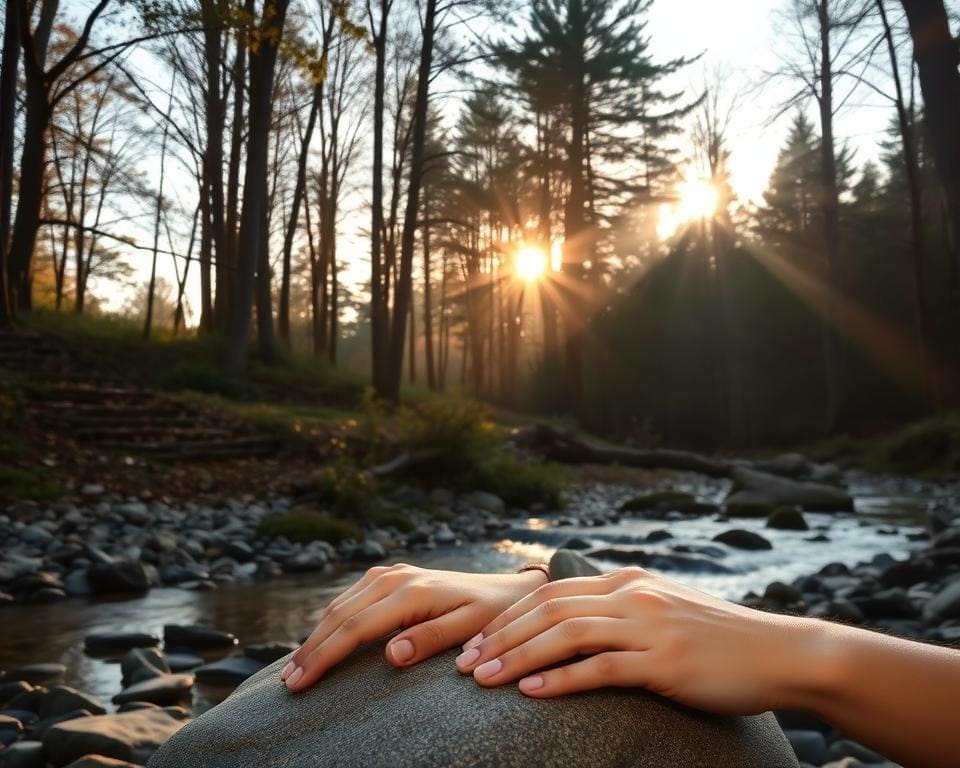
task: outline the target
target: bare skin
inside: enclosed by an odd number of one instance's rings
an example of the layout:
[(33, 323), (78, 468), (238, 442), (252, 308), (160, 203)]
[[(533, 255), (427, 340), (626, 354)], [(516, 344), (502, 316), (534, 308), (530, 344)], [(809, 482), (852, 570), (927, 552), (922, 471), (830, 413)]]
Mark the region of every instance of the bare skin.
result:
[[(483, 629), (481, 638), (470, 640), (457, 660), (458, 668), (484, 686), (497, 686), (518, 681), (520, 691), (533, 698), (549, 698), (604, 686), (638, 686), (696, 708), (715, 713), (749, 715), (773, 709), (805, 709), (881, 753), (908, 766), (956, 767), (960, 744), (954, 704), (960, 688), (960, 651), (892, 638), (876, 633), (811, 619), (768, 614), (720, 600), (663, 577), (633, 568), (595, 577), (560, 581), (545, 585), (514, 604)], [(545, 671), (539, 670), (567, 661), (571, 663)]]
[(938, 768), (955, 766), (960, 747), (954, 704), (960, 685), (960, 651), (931, 646), (817, 620), (768, 614), (725, 601), (638, 568), (627, 568), (601, 576), (546, 583), (545, 574), (475, 575), (398, 566), (373, 569), (326, 608), (315, 631), (280, 674), (292, 692), (306, 689), (360, 645), (402, 629), (387, 645), (386, 660), (396, 667), (407, 667), (463, 642), (456, 667), (486, 687), (515, 683), (530, 698), (549, 698), (606, 686), (642, 687), (696, 708), (715, 713), (749, 715), (773, 709), (805, 709), (888, 757), (911, 766)]
[(427, 570), (399, 564), (392, 567), (373, 567), (356, 583), (332, 601), (323, 612), (317, 627), (280, 674), (290, 691), (300, 691), (313, 685), (333, 666), (343, 660), (361, 645), (402, 630), (386, 647), (386, 660), (398, 668), (410, 666), (463, 643), (474, 636), (503, 611), (547, 581), (546, 574), (538, 570), (517, 574), (472, 574)]

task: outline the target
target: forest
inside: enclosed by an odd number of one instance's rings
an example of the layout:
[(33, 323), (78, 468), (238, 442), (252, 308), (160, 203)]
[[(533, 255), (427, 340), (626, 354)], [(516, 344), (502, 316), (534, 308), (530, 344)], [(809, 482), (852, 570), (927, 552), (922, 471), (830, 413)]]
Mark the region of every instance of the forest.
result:
[[(657, 45), (649, 26), (653, 0), (547, 0), (495, 3), (478, 0), (96, 0), (10, 0), (5, 6), (0, 98), (0, 324), (15, 325), (37, 311), (79, 315), (126, 314), (141, 324), (143, 337), (207, 338), (210, 363), (228, 375), (295, 356), (361, 373), (379, 398), (397, 403), (408, 386), (468, 395), (514, 411), (568, 417), (597, 433), (642, 445), (661, 443), (703, 448), (779, 445), (886, 425), (955, 407), (960, 390), (960, 81), (956, 6), (928, 0), (784, 0), (772, 10), (778, 64), (741, 82), (677, 40)], [(787, 127), (765, 189), (752, 200), (739, 195), (730, 177), (735, 118), (761, 93), (775, 93), (775, 109), (757, 123)], [(865, 153), (836, 127), (846, 112), (866, 99), (881, 144)]]

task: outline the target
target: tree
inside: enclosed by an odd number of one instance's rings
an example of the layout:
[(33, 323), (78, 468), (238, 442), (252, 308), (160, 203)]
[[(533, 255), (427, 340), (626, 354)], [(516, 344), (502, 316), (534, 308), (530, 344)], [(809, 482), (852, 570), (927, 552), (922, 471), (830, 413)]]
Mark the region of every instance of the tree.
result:
[(931, 148), (942, 189), (954, 256), (960, 265), (960, 142), (957, 138), (960, 134), (960, 48), (951, 33), (945, 5), (942, 0), (903, 0), (903, 6), (908, 19), (925, 107), (925, 118), (930, 139)]
[(274, 78), (278, 52), (289, 0), (277, 0), (266, 6), (257, 25), (250, 31), (250, 107), (243, 203), (241, 215), (238, 249), (238, 294), (228, 331), (226, 357), (228, 367), (236, 371), (245, 367), (248, 351), (248, 338), (255, 288), (257, 297), (257, 323), (260, 354), (266, 360), (275, 356), (271, 302), (270, 270), (266, 231), (267, 203), (267, 164)]
[[(651, 59), (645, 27), (651, 0), (551, 0), (533, 5), (530, 14), (531, 34), (495, 48), (500, 59), (525, 82), (542, 82), (549, 93), (556, 89), (556, 105), (564, 120), (566, 155), (564, 173), (568, 186), (564, 210), (564, 244), (559, 309), (564, 328), (565, 404), (575, 411), (581, 402), (582, 364), (582, 338), (586, 319), (596, 305), (597, 286), (602, 272), (601, 234), (611, 212), (603, 210), (641, 192), (651, 196), (665, 166), (671, 165), (659, 145), (663, 138), (677, 130), (677, 120), (690, 109), (679, 105), (680, 95), (660, 91), (662, 78), (689, 63), (682, 58), (660, 64)], [(632, 172), (623, 170), (627, 159), (639, 160), (643, 168)], [(604, 170), (611, 165), (619, 169), (619, 174)]]
[(2, 59), (0, 63), (0, 328), (12, 322), (13, 316), (9, 298), (8, 279), (8, 249), (12, 208), (14, 139), (16, 115), (16, 94), (20, 54), (20, 19), (21, 3), (14, 0), (6, 2)]

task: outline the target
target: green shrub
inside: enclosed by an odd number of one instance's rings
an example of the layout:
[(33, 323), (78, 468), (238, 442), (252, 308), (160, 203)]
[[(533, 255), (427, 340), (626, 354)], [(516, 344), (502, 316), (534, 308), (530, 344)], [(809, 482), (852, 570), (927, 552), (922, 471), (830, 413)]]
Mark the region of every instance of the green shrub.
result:
[(397, 433), (400, 443), (409, 450), (429, 449), (437, 451), (439, 458), (433, 464), (435, 471), (456, 472), (464, 471), (485, 458), (497, 447), (495, 428), (486, 407), (476, 401), (453, 398), (439, 398), (408, 407), (400, 408), (396, 416)]
[(377, 485), (375, 479), (359, 469), (354, 463), (344, 456), (316, 472), (314, 488), (320, 504), (344, 516), (365, 518), (377, 503)]
[(688, 493), (673, 491), (658, 491), (639, 496), (629, 500), (621, 506), (621, 511), (628, 512), (636, 512), (660, 509), (666, 507), (671, 507), (675, 509), (681, 509), (697, 504), (696, 498)]
[(382, 504), (376, 504), (370, 509), (365, 516), (366, 520), (375, 525), (382, 528), (393, 527), (399, 531), (404, 533), (408, 533), (414, 530), (414, 525), (408, 513), (401, 509), (386, 506)]
[(960, 415), (954, 414), (913, 424), (877, 444), (875, 448), (866, 455), (864, 462), (866, 468), (874, 471), (910, 475), (914, 474), (935, 477), (950, 475), (960, 472)]
[(352, 522), (309, 511), (293, 511), (280, 516), (264, 518), (257, 526), (257, 535), (264, 538), (273, 538), (283, 536), (289, 540), (304, 543), (320, 540), (335, 544), (350, 539), (358, 542), (364, 539), (363, 531)]
[(552, 509), (563, 508), (563, 490), (568, 481), (568, 475), (562, 467), (552, 464), (536, 464), (523, 462), (503, 450), (499, 450), (473, 467), (463, 478), (462, 486), (470, 490), (482, 490), (499, 496), (508, 506), (525, 507), (538, 503), (543, 504)]

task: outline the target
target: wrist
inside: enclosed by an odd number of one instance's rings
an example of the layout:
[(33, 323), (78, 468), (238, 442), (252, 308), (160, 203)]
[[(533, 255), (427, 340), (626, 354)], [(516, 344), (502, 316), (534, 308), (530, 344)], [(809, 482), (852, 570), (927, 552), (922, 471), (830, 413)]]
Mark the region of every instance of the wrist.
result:
[(769, 689), (771, 693), (770, 709), (801, 709), (823, 718), (829, 717), (829, 710), (837, 705), (846, 688), (845, 681), (850, 677), (851, 657), (846, 628), (829, 622), (799, 617), (780, 617), (776, 629), (777, 637), (770, 660), (772, 684)]

